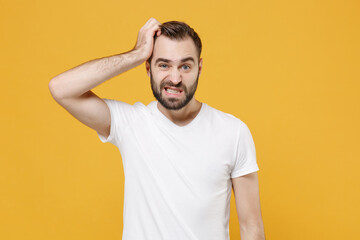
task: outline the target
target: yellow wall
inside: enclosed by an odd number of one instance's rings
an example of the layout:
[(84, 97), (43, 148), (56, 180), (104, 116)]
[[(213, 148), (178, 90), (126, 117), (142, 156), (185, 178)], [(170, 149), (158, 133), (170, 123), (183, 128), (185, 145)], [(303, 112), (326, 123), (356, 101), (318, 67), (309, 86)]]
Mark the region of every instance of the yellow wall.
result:
[[(360, 156), (358, 148), (360, 144), (359, 27), (359, 2), (354, 0), (321, 1), (317, 0), (277, 1), (94, 1), (67, 0), (63, 1), (20, 1), (0, 0), (0, 11), (1, 132), (0, 171), (0, 240), (122, 239), (123, 167), (118, 149), (114, 145), (101, 143), (95, 132), (75, 119), (52, 99), (48, 87), (51, 78), (86, 61), (130, 50), (135, 44), (138, 30), (152, 16), (160, 21), (179, 20), (189, 23), (202, 37), (204, 63), (196, 98), (214, 107), (234, 115), (244, 121), (252, 132), (256, 147), (259, 167), (260, 195), (266, 238), (279, 240), (360, 239), (359, 221), (360, 207), (359, 187)], [(101, 97), (118, 99), (132, 104), (138, 101), (148, 103), (154, 100), (144, 64), (96, 87), (93, 91)], [(232, 240), (240, 239), (234, 198), (232, 195), (230, 228)]]

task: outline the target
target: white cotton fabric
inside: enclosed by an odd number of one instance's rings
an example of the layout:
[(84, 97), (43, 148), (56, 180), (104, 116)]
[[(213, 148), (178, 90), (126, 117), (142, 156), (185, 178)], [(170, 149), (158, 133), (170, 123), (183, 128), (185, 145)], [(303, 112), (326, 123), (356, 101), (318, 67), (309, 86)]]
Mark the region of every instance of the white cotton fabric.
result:
[(158, 101), (153, 101), (146, 105), (138, 101), (133, 105), (116, 100), (103, 98), (111, 111), (111, 126), (110, 135), (106, 138), (97, 132), (101, 142), (109, 142), (118, 147), (122, 157), (125, 177), (124, 196), (123, 227), (122, 240), (229, 240), (230, 201), (232, 188), (231, 178), (242, 176), (259, 170), (256, 160), (255, 146), (250, 132), (246, 124), (239, 119), (230, 114), (222, 112), (204, 103), (198, 115), (186, 126), (178, 126), (166, 117), (157, 107)]

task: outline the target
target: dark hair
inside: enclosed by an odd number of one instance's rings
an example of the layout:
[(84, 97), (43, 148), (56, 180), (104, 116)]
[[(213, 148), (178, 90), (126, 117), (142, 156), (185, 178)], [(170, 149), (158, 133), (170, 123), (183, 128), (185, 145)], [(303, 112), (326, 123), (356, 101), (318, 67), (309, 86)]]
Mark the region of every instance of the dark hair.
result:
[[(169, 21), (160, 25), (161, 33), (161, 35), (163, 35), (171, 39), (176, 40), (182, 40), (188, 37), (190, 37), (193, 41), (196, 47), (198, 54), (198, 58), (200, 59), (201, 52), (202, 48), (202, 44), (200, 39), (197, 33), (187, 24), (183, 22), (175, 21)], [(152, 58), (152, 54), (149, 59), (147, 60), (150, 64)], [(156, 40), (157, 36), (155, 33), (154, 40), (154, 45)]]

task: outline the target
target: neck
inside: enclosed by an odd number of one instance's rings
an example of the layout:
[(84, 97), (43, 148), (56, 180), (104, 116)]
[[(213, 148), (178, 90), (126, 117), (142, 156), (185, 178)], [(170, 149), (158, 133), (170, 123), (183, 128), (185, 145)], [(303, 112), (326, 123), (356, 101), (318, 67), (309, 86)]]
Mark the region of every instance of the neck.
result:
[(201, 109), (202, 105), (203, 104), (194, 98), (188, 103), (188, 104), (181, 109), (179, 110), (169, 110), (165, 108), (158, 102), (157, 105), (158, 109), (169, 119), (173, 122), (178, 125), (183, 126), (192, 121), (197, 115)]

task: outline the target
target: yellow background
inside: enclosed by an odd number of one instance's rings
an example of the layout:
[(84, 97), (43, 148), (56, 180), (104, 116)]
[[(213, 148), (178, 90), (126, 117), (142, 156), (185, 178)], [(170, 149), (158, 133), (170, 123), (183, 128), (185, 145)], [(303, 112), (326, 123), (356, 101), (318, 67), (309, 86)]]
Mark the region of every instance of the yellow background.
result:
[[(89, 60), (128, 51), (135, 45), (138, 30), (151, 16), (162, 22), (173, 20), (185, 21), (197, 31), (202, 39), (204, 63), (196, 98), (220, 110), (234, 115), (246, 123), (251, 131), (256, 144), (262, 213), (267, 240), (360, 239), (359, 221), (360, 209), (359, 178), (360, 114), (359, 79), (360, 33), (359, 1), (343, 0), (325, 1), (313, 0), (279, 1), (82, 1), (78, 0), (54, 1), (8, 1), (0, 0), (0, 14), (1, 126), (0, 177), (0, 240), (121, 239), (123, 198), (123, 168), (119, 151), (114, 145), (101, 143), (95, 131), (80, 123), (52, 99), (47, 84), (54, 76)], [(93, 91), (101, 97), (117, 99), (131, 104), (140, 101), (146, 104), (154, 100), (144, 64), (96, 87)], [(230, 235), (232, 240), (241, 239), (233, 195), (231, 201)]]

